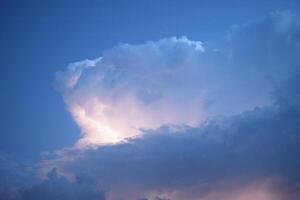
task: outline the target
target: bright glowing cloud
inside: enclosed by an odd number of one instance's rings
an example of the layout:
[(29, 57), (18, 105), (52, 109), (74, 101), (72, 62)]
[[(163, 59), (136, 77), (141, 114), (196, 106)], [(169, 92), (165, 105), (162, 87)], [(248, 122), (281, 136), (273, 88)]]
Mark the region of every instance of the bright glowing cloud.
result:
[(87, 60), (70, 64), (66, 71), (57, 73), (57, 79), (58, 87), (62, 93), (68, 108), (74, 119), (81, 129), (83, 134), (82, 139), (78, 142), (78, 146), (82, 147), (94, 144), (115, 143), (140, 134), (142, 129), (155, 129), (165, 125), (185, 125), (195, 127), (212, 116), (237, 114), (247, 109), (251, 109), (257, 106), (270, 104), (269, 92), (272, 88), (261, 75), (253, 78), (238, 68), (233, 64), (227, 48), (222, 49), (222, 53), (209, 49), (205, 49), (200, 41), (193, 41), (183, 37), (179, 38), (173, 37), (154, 42), (150, 41), (140, 45), (121, 44), (113, 48), (103, 52), (102, 57), (94, 60)]
[(80, 140), (79, 145), (108, 143), (114, 143), (139, 134), (141, 129), (158, 128), (165, 124), (170, 124), (196, 126), (206, 117), (204, 106), (206, 102), (204, 91), (200, 82), (198, 81), (201, 70), (201, 55), (205, 52), (201, 42), (197, 41), (190, 41), (186, 37), (178, 38), (173, 37), (155, 42), (150, 42), (140, 45), (135, 45), (121, 44), (114, 48), (103, 53), (103, 57), (93, 60), (88, 60), (71, 64), (68, 69), (64, 72), (57, 73), (58, 84), (63, 94), (68, 108), (78, 125), (82, 128), (83, 136), (82, 140)]

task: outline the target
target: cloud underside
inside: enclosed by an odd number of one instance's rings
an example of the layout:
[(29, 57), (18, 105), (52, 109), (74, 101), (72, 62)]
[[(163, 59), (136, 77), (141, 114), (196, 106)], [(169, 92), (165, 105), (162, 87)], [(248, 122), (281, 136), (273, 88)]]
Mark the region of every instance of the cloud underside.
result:
[(133, 200), (137, 199), (208, 200), (220, 199), (225, 200), (279, 200), (283, 199), (296, 200), (300, 198), (300, 132), (300, 56), (300, 22), (298, 17), (288, 12), (272, 13), (262, 20), (231, 28), (226, 37), (217, 47), (205, 46), (205, 42), (192, 41), (185, 37), (162, 39), (156, 42), (150, 41), (140, 45), (121, 44), (104, 52), (100, 58), (70, 64), (67, 70), (56, 74), (58, 87), (72, 116), (82, 131), (82, 137), (74, 147), (59, 151), (57, 158), (44, 160), (37, 165), (41, 174), (51, 171), (44, 182), (5, 194), (20, 199), (42, 199), (84, 199)]
[(138, 139), (134, 139), (122, 144), (102, 146), (96, 149), (82, 151), (77, 149), (65, 151), (65, 157), (75, 158), (67, 161), (64, 157), (47, 164), (55, 165), (65, 172), (75, 175), (75, 179), (82, 179), (88, 182), (100, 184), (106, 190), (108, 199), (135, 199), (142, 197), (153, 198), (157, 197), (169, 199), (230, 199), (243, 200), (247, 199), (268, 200), (286, 199), (295, 200), (299, 198), (300, 184), (299, 174), (300, 162), (298, 157), (300, 150), (299, 124), (300, 120), (299, 107), (283, 106), (260, 108), (229, 118), (216, 120), (200, 128), (186, 128), (181, 132), (174, 133), (170, 127), (163, 127), (157, 130), (151, 130), (144, 132), (144, 136)]

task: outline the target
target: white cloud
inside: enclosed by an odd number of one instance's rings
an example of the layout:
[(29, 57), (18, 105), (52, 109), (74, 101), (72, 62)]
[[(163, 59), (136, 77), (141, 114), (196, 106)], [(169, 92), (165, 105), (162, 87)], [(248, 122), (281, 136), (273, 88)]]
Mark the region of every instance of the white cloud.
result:
[(199, 79), (203, 66), (201, 66), (201, 59), (204, 49), (201, 42), (197, 41), (190, 41), (186, 37), (178, 38), (174, 38), (163, 39), (156, 42), (150, 42), (140, 45), (135, 45), (121, 44), (103, 53), (102, 59), (88, 60), (71, 64), (65, 72), (61, 72), (57, 74), (60, 87), (69, 110), (77, 123), (82, 128), (83, 136), (78, 145), (83, 147), (87, 144), (112, 143), (120, 141), (126, 138), (138, 135), (141, 128), (158, 128), (162, 125), (169, 124), (196, 126), (206, 117), (206, 112), (204, 108), (206, 103), (205, 95), (205, 91)]
[[(285, 21), (286, 15), (275, 15), (268, 18), (265, 23), (270, 23), (269, 30), (257, 23), (242, 27), (236, 28), (230, 32), (230, 40), (226, 41), (225, 45), (218, 47), (219, 51), (212, 49), (205, 49), (201, 41), (192, 41), (185, 37), (178, 38), (174, 37), (159, 40), (155, 42), (151, 41), (138, 45), (120, 44), (113, 48), (103, 52), (100, 58), (78, 62), (71, 64), (66, 71), (57, 73), (58, 85), (64, 97), (67, 106), (74, 119), (82, 130), (83, 135), (77, 146), (84, 147), (94, 144), (112, 143), (119, 142), (127, 138), (140, 135), (140, 129), (155, 129), (167, 124), (178, 125), (198, 126), (204, 121), (212, 117), (220, 115), (232, 115), (259, 106), (270, 105), (272, 99), (270, 93), (273, 87), (272, 82), (279, 80), (279, 75), (286, 71), (290, 73), (296, 61), (287, 58), (285, 70), (278, 70), (284, 61), (273, 61), (269, 54), (277, 57), (286, 53), (287, 48), (295, 48), (291, 41), (285, 42), (284, 38), (295, 31), (293, 26), (284, 26), (292, 29), (278, 36), (276, 32), (278, 24), (272, 21)], [(262, 43), (265, 37), (273, 38), (266, 43)], [(255, 32), (250, 36), (244, 31)], [(254, 44), (250, 41), (254, 40)]]

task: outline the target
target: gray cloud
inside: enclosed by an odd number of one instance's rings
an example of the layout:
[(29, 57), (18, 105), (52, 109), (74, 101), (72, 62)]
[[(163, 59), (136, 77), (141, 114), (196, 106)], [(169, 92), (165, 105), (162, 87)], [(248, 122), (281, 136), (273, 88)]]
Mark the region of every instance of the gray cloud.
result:
[[(63, 161), (59, 163), (61, 170), (65, 170), (78, 176), (97, 180), (113, 193), (113, 198), (117, 199), (115, 195), (123, 199), (131, 199), (125, 196), (143, 195), (139, 192), (144, 192), (148, 195), (153, 193), (169, 195), (175, 199), (182, 199), (175, 196), (177, 191), (185, 191), (196, 186), (196, 192), (188, 199), (198, 199), (199, 195), (204, 197), (220, 187), (225, 187), (234, 191), (240, 187), (249, 185), (258, 181), (264, 181), (271, 179), (279, 180), (279, 185), (275, 185), (276, 189), (272, 188), (272, 193), (295, 199), (299, 199), (300, 169), (299, 152), (300, 138), (299, 131), (300, 113), (292, 107), (283, 110), (278, 107), (270, 107), (251, 111), (229, 118), (218, 120), (200, 128), (187, 128), (182, 132), (174, 134), (169, 128), (162, 128), (158, 130), (148, 131), (144, 137), (123, 144), (101, 147), (95, 150), (84, 151), (81, 158), (66, 162)], [(75, 150), (68, 153), (70, 157), (79, 153)], [(288, 197), (297, 194), (295, 198)], [(221, 185), (225, 182), (227, 186)]]
[[(87, 200), (85, 199), (94, 200), (104, 200), (106, 194), (101, 188), (95, 181), (78, 178), (72, 181), (67, 180), (64, 176), (59, 175), (56, 168), (54, 168), (48, 172), (46, 179), (42, 180), (37, 180), (35, 174), (31, 173), (27, 170), (27, 172), (20, 167), (16, 168), (15, 165), (21, 165), (6, 159), (6, 161), (1, 163), (2, 166), (9, 165), (11, 167), (0, 171), (0, 178), (1, 182), (0, 189), (0, 200), (38, 200), (42, 199), (47, 200)], [(13, 166), (10, 165), (13, 163)]]
[(101, 190), (101, 188), (95, 183), (90, 182), (82, 179), (78, 179), (72, 182), (68, 181), (65, 177), (57, 175), (56, 167), (48, 173), (48, 179), (38, 184), (31, 186), (33, 187), (28, 187), (19, 189), (18, 194), (16, 200), (38, 200), (42, 199), (49, 200), (87, 200), (85, 199), (94, 200), (105, 200), (105, 192)]

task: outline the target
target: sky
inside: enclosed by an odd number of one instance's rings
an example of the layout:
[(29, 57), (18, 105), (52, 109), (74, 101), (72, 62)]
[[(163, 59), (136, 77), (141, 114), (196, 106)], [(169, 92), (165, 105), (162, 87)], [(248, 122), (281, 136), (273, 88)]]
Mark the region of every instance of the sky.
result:
[[(65, 1), (48, 1), (44, 2), (36, 1), (9, 1), (3, 0), (1, 4), (1, 48), (1, 65), (3, 69), (1, 75), (1, 109), (3, 113), (1, 120), (1, 133), (4, 140), (1, 140), (1, 150), (21, 159), (25, 154), (29, 159), (38, 157), (40, 152), (52, 150), (73, 144), (79, 136), (79, 130), (65, 110), (63, 102), (53, 86), (55, 72), (62, 70), (71, 62), (78, 61), (88, 58), (92, 59), (100, 56), (102, 51), (110, 48), (120, 43), (138, 44), (150, 40), (157, 40), (168, 37), (177, 36), (185, 36), (194, 40), (212, 41), (224, 38), (227, 30), (231, 25), (246, 23), (252, 20), (258, 20), (270, 12), (278, 10), (299, 10), (299, 4), (295, 1), (264, 1), (257, 3), (249, 1), (230, 1), (226, 2), (212, 1), (188, 1), (184, 3), (177, 1), (165, 1), (161, 2), (149, 1), (133, 1), (129, 3), (122, 1), (91, 1), (87, 3), (80, 1), (71, 2)], [(232, 13), (232, 7), (237, 8)]]
[(17, 200), (53, 199), (62, 200), (76, 199), (115, 200), (217, 200), (278, 200), (283, 199), (296, 200), (300, 198), (300, 160), (298, 156), (300, 152), (300, 104), (299, 100), (300, 88), (300, 4), (297, 0), (245, 1), (232, 0), (224, 1), (207, 0), (167, 1), (115, 1), (94, 0), (84, 1), (34, 1), (2, 0), (0, 4), (0, 86), (1, 90), (0, 107), (2, 113), (0, 117), (0, 199)]

